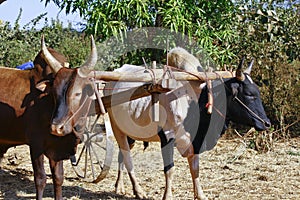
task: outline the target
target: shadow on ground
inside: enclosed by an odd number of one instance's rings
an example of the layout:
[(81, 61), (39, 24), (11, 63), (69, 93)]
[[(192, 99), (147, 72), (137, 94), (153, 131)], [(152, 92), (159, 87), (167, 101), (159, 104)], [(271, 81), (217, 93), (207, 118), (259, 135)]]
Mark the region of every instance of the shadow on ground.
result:
[[(3, 167), (0, 171), (0, 199), (7, 200), (17, 199), (20, 200), (35, 199), (35, 189), (34, 182), (27, 177), (33, 176), (33, 172), (25, 169), (20, 169), (18, 168), (14, 170), (8, 170)], [(115, 191), (107, 192), (97, 192), (91, 191), (79, 186), (63, 186), (63, 195), (64, 199), (119, 199), (130, 200), (134, 198), (123, 195), (119, 195), (113, 192)], [(54, 196), (53, 191), (53, 185), (47, 181), (47, 184), (44, 193), (43, 199), (53, 199)], [(78, 178), (64, 178), (71, 182), (79, 182)], [(47, 179), (51, 179), (51, 176), (47, 174)], [(146, 199), (149, 200), (154, 200), (152, 199)]]

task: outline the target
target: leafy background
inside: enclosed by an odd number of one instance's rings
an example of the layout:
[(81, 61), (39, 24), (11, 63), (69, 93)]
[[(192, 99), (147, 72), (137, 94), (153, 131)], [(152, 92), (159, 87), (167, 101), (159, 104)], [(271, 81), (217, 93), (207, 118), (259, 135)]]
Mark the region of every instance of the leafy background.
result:
[[(244, 54), (248, 60), (255, 57), (255, 64), (252, 77), (259, 86), (267, 114), (271, 120), (276, 137), (285, 137), (291, 135), (300, 135), (300, 105), (299, 101), (300, 91), (300, 64), (299, 57), (300, 53), (299, 42), (300, 13), (299, 1), (253, 1), (241, 0), (229, 1), (225, 0), (211, 1), (201, 0), (197, 1), (185, 0), (126, 0), (122, 1), (101, 0), (53, 0), (61, 9), (66, 8), (66, 13), (78, 12), (86, 21), (81, 30), (76, 30), (71, 27), (63, 27), (59, 20), (46, 21), (42, 29), (36, 29), (36, 23), (46, 16), (42, 15), (38, 16), (22, 28), (19, 23), (22, 11), (14, 24), (0, 21), (0, 65), (11, 67), (33, 60), (40, 48), (41, 33), (45, 35), (47, 45), (57, 50), (67, 56), (72, 67), (77, 66), (84, 62), (89, 51), (89, 39), (87, 35), (93, 34), (99, 44), (112, 36), (119, 36), (122, 32), (144, 27), (159, 27), (168, 29), (188, 36), (207, 52), (220, 70), (234, 68)], [(149, 49), (135, 51), (125, 55), (104, 70), (110, 70), (119, 66), (123, 63), (142, 63), (141, 57), (162, 60), (160, 56), (163, 52), (159, 52)], [(41, 0), (47, 5), (51, 0)]]

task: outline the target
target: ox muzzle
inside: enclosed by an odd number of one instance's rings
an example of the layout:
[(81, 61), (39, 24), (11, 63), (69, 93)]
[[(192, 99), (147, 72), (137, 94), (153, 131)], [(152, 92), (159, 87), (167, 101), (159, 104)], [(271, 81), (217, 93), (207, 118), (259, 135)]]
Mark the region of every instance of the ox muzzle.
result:
[(86, 96), (80, 107), (74, 112), (72, 112), (68, 109), (67, 115), (65, 115), (64, 120), (57, 120), (55, 117), (51, 125), (51, 132), (53, 135), (60, 136), (64, 136), (71, 133), (75, 133), (75, 134), (79, 135), (83, 134), (85, 127), (87, 116), (91, 106), (91, 104), (93, 100), (90, 96)]

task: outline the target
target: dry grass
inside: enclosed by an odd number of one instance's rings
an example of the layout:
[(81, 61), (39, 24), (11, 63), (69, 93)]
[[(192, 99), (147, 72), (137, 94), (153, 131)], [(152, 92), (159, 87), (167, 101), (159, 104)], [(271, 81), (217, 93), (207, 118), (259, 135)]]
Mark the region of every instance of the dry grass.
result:
[[(200, 170), (201, 181), (204, 191), (210, 199), (218, 199), (222, 200), (237, 199), (296, 199), (300, 199), (300, 138), (291, 139), (283, 141), (272, 142), (272, 149), (261, 153), (257, 151), (246, 147), (246, 141), (240, 138), (222, 138), (214, 149), (201, 155)], [(2, 170), (0, 170), (0, 199), (35, 199), (35, 193), (32, 170), (27, 146), (18, 146), (20, 147), (10, 149), (2, 163)], [(114, 185), (117, 173), (117, 149), (114, 154), (114, 158), (112, 168), (107, 178), (98, 184), (88, 183), (77, 178), (69, 162), (65, 161), (65, 180), (63, 188), (64, 199), (132, 199), (134, 198), (128, 176), (125, 176), (125, 186), (126, 194), (117, 196), (114, 192)], [(140, 141), (138, 142), (133, 150), (135, 170), (142, 186), (150, 199), (161, 199), (163, 194), (164, 180), (162, 160), (158, 143), (151, 143), (149, 148), (144, 152)], [(193, 195), (191, 179), (186, 159), (181, 157), (176, 150), (175, 159), (176, 173), (174, 179), (174, 184), (173, 191), (174, 199), (192, 199)], [(46, 162), (46, 168), (48, 176), (48, 184), (45, 191), (45, 199), (53, 199), (50, 173)]]

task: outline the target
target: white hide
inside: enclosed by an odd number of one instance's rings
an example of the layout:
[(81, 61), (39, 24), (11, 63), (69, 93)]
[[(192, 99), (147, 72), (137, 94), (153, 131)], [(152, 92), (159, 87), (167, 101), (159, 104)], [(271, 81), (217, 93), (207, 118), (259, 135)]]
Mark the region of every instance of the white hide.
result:
[(198, 71), (197, 68), (200, 67), (201, 69), (201, 65), (198, 59), (184, 49), (180, 47), (176, 47), (176, 48), (171, 49), (168, 54), (168, 65), (171, 66), (176, 67), (180, 69), (185, 70), (189, 72), (194, 72)]
[[(195, 199), (207, 199), (204, 194), (200, 186), (199, 179), (199, 155), (195, 155), (191, 144), (198, 130), (199, 120), (200, 114), (198, 102), (198, 98), (201, 92), (200, 83), (196, 82), (177, 82), (176, 88), (169, 92), (165, 93), (159, 95), (159, 122), (154, 122), (151, 118), (151, 97), (140, 98), (133, 101), (129, 101), (131, 94), (124, 98), (123, 103), (107, 109), (115, 131), (115, 136), (121, 149), (122, 154), (124, 158), (124, 163), (133, 186), (133, 191), (139, 199), (147, 198), (145, 194), (138, 183), (134, 173), (130, 152), (130, 148), (126, 139), (126, 135), (134, 139), (146, 141), (159, 141), (158, 132), (159, 128), (163, 128), (166, 139), (175, 138), (175, 144), (180, 153), (188, 159), (191, 175), (193, 180), (194, 194)], [(180, 48), (176, 48), (171, 50), (168, 56), (169, 61), (169, 65), (183, 69), (191, 73), (198, 71), (202, 71), (199, 61), (193, 56), (186, 51)], [(167, 152), (172, 154), (173, 150), (169, 148), (166, 144), (166, 148), (162, 147), (162, 152), (164, 160), (165, 174), (166, 182), (164, 195), (163, 199), (172, 199), (172, 184), (174, 168), (172, 166), (173, 158), (167, 158)], [(115, 93), (142, 85), (142, 83), (117, 82), (109, 83), (105, 88), (110, 88), (114, 87), (114, 90), (103, 90), (107, 92)], [(144, 68), (130, 65), (125, 65), (117, 70), (123, 73), (128, 73), (135, 74), (145, 70)], [(122, 168), (120, 164), (118, 178), (116, 184), (116, 191), (123, 188)], [(112, 101), (119, 96), (113, 95)]]
[[(151, 96), (141, 98), (114, 106), (108, 110), (110, 117), (113, 117), (122, 132), (134, 139), (146, 141), (159, 141), (158, 133), (159, 127), (163, 128), (168, 139), (175, 136), (176, 140), (176, 146), (182, 155), (191, 143), (190, 134), (188, 130), (197, 131), (197, 121), (199, 118), (199, 112), (197, 102), (199, 94), (195, 94), (193, 87), (187, 81), (183, 82), (178, 81), (176, 89), (164, 94), (159, 95), (160, 108), (159, 109), (159, 122), (152, 121), (152, 113)], [(104, 87), (107, 88), (115, 88), (112, 90), (104, 90), (106, 95), (109, 93), (117, 93), (135, 87), (141, 86), (144, 83), (138, 82), (120, 82), (111, 82)], [(125, 73), (140, 73), (144, 71), (144, 67), (129, 65), (126, 64), (114, 71)], [(184, 121), (187, 117), (189, 111), (189, 120), (195, 120), (195, 123), (188, 123), (195, 127), (185, 127)], [(194, 107), (190, 110), (190, 104), (193, 102)], [(131, 94), (124, 98), (130, 99)], [(113, 98), (117, 98), (117, 95), (113, 95)]]

